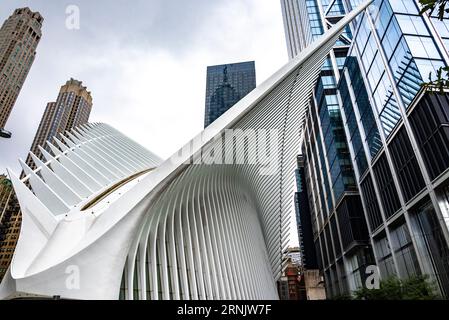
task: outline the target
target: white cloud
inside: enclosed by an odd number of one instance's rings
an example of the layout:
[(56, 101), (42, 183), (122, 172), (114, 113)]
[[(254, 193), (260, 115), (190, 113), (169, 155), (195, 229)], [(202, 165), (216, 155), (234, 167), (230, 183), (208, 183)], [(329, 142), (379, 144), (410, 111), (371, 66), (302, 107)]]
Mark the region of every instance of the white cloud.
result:
[[(171, 2), (169, 6), (164, 1), (138, 2), (133, 6), (119, 5), (103, 6), (103, 15), (99, 17), (86, 1), (72, 1), (81, 7), (81, 28), (78, 32), (64, 29), (65, 5), (50, 9), (36, 0), (25, 3), (35, 10), (39, 10), (46, 18), (41, 43), (38, 48), (38, 55), (8, 123), (8, 128), (15, 133), (13, 141), (0, 141), (0, 150), (6, 150), (9, 156), (0, 158), (0, 170), (9, 165), (17, 168), (15, 158), (24, 156), (28, 150), (47, 102), (55, 100), (60, 86), (71, 76), (84, 82), (92, 92), (94, 103), (91, 120), (109, 123), (163, 157), (167, 157), (189, 138), (202, 129), (204, 112), (206, 69), (207, 65), (250, 60), (255, 60), (258, 83), (265, 79), (286, 62), (286, 55), (279, 1), (238, 0), (206, 2), (199, 0), (181, 2), (178, 10), (173, 10), (177, 3)], [(144, 19), (139, 19), (139, 12), (146, 6), (149, 10)], [(164, 27), (166, 34), (151, 35), (152, 28), (160, 33)], [(10, 3), (8, 8), (0, 12), (13, 12)], [(175, 39), (168, 44), (165, 38)], [(123, 17), (130, 19), (128, 24)], [(20, 0), (14, 6), (20, 6)]]

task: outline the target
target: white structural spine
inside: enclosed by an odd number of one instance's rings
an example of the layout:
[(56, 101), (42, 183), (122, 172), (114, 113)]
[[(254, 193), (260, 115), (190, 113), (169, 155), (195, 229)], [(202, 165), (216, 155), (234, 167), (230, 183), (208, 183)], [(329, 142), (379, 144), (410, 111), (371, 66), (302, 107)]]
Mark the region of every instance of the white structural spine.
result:
[[(26, 177), (21, 180), (9, 171), (22, 211), (22, 230), (9, 272), (0, 286), (0, 298), (31, 296), (58, 296), (73, 299), (277, 299), (276, 281), (283, 271), (283, 253), (288, 243), (290, 212), (294, 182), (292, 178), (306, 108), (322, 64), (345, 26), (372, 2), (366, 1), (300, 54), (203, 131), (200, 145), (193, 140), (179, 153), (164, 161), (109, 126), (97, 123), (85, 125), (59, 137), (41, 149), (46, 163), (32, 155), (38, 169), (32, 170), (21, 160)], [(237, 139), (247, 130), (273, 130), (278, 133), (275, 154), (277, 170), (265, 175), (260, 173), (262, 164), (205, 164), (197, 161), (202, 155), (218, 147), (227, 129), (233, 129)], [(247, 151), (245, 143), (234, 147), (239, 151)]]

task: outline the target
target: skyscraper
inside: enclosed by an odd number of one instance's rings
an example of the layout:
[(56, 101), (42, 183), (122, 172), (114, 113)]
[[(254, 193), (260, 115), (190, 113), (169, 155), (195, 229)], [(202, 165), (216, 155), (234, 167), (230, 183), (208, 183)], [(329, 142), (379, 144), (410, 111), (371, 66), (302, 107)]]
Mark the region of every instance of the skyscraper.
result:
[(6, 20), (0, 29), (0, 128), (4, 128), (34, 60), (36, 55), (36, 49), (40, 41), (42, 35), (41, 30), (44, 18), (37, 12), (33, 12), (28, 8), (21, 8), (15, 10), (13, 14)]
[[(312, 1), (303, 1), (281, 0), (281, 4), (284, 23), (285, 36), (288, 50), (289, 59), (292, 59), (299, 53), (309, 44), (312, 42), (314, 36), (322, 34), (323, 29), (318, 21), (321, 17), (315, 12), (315, 21), (312, 21), (312, 18), (309, 14), (313, 13), (313, 8), (319, 9)], [(316, 24), (315, 29), (317, 29), (314, 33), (310, 25), (315, 22)]]
[[(304, 188), (299, 188), (295, 198), (296, 208), (301, 215), (299, 220), (303, 252), (307, 268), (307, 256), (312, 257), (325, 277), (327, 295), (331, 297), (348, 292), (349, 283), (361, 283), (365, 277), (365, 268), (373, 263), (372, 252), (368, 238), (368, 233), (350, 159), (338, 105), (337, 80), (345, 62), (346, 55), (351, 43), (351, 30), (347, 27), (326, 59), (321, 71), (321, 76), (314, 91), (314, 96), (309, 104), (304, 133), (301, 159), (297, 173), (304, 183)], [(330, 1), (302, 0), (281, 0), (290, 59), (292, 59), (312, 41), (322, 35), (331, 25), (336, 23), (346, 14), (341, 1)], [(350, 264), (358, 267), (348, 272)], [(312, 245), (315, 250), (316, 261), (311, 250)], [(308, 220), (312, 223), (307, 226), (302, 223)], [(308, 210), (310, 218), (305, 219)], [(304, 238), (303, 233), (309, 236)], [(308, 205), (303, 202), (308, 201)]]
[[(47, 105), (36, 134), (30, 151), (40, 158), (42, 157), (41, 153), (38, 147), (40, 145), (45, 146), (45, 142), (54, 138), (57, 134), (62, 133), (80, 125), (87, 123), (89, 118), (92, 107), (92, 97), (90, 92), (83, 86), (81, 81), (70, 79), (61, 88), (58, 96), (56, 102), (49, 102)], [(27, 164), (34, 169), (31, 156), (27, 157)]]
[[(445, 128), (449, 122), (449, 100), (447, 94), (430, 94), (420, 86), (440, 67), (448, 64), (449, 20), (419, 14), (419, 2), (414, 0), (376, 0), (366, 12), (355, 21), (337, 43), (323, 67), (322, 75), (309, 108), (302, 147), (318, 262), (326, 280), (327, 293), (331, 296), (347, 293), (363, 285), (366, 276), (365, 267), (370, 264), (377, 264), (382, 280), (392, 276), (403, 278), (424, 274), (437, 284), (437, 293), (447, 297), (449, 292), (449, 133)], [(359, 1), (282, 0), (284, 19), (290, 57), (294, 55), (300, 39), (294, 39), (295, 35), (320, 34), (320, 29), (326, 29), (338, 20)], [(309, 18), (302, 27), (305, 33), (295, 32), (299, 18), (291, 18), (290, 14)]]
[(210, 66), (207, 69), (206, 105), (205, 110), (205, 119), (204, 126), (207, 127), (209, 125), (250, 92), (256, 87), (256, 80), (255, 65), (254, 60), (250, 62), (244, 62), (240, 63)]
[(21, 223), (21, 216), (20, 207), (18, 202), (10, 180), (5, 175), (1, 174), (0, 177), (0, 282), (1, 282), (10, 264), (19, 235)]

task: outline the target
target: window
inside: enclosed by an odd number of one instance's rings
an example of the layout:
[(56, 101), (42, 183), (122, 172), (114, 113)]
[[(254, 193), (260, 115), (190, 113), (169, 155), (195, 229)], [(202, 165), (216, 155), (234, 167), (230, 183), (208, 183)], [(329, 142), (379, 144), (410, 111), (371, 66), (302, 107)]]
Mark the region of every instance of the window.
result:
[(324, 88), (334, 88), (335, 86), (336, 85), (334, 76), (322, 76), (321, 78), (323, 85)]
[(439, 34), (444, 38), (449, 38), (449, 25), (448, 20), (440, 21), (439, 19), (433, 18), (432, 17), (432, 22), (435, 26), (435, 27), (438, 31)]
[[(414, 1), (412, 0), (394, 0), (392, 1), (388, 1), (389, 2), (392, 8), (395, 13), (400, 13), (415, 14), (415, 15), (419, 14), (418, 10)], [(384, 2), (388, 2), (386, 1), (384, 1)]]
[(428, 81), (429, 79), (433, 81), (437, 78), (437, 71), (440, 67), (444, 67), (445, 66), (443, 62), (438, 60), (416, 59), (415, 58), (415, 62), (421, 75), (423, 79), (423, 80)]
[(357, 59), (351, 56), (347, 58), (347, 67), (357, 104), (360, 114), (361, 120), (367, 136), (367, 142), (372, 156), (374, 157), (378, 152), (382, 146), (377, 126), (374, 119), (373, 108), (369, 100), (368, 95)]
[(440, 54), (432, 38), (406, 35), (405, 38), (407, 42), (411, 52), (414, 57), (420, 58), (437, 59), (441, 59)]
[(421, 151), (427, 169), (431, 179), (434, 179), (449, 168), (449, 97), (447, 94), (443, 95), (439, 94), (426, 94), (421, 100), (410, 116), (410, 122)]
[(338, 220), (342, 241), (343, 249), (348, 250), (355, 242), (364, 241), (368, 241), (368, 232), (364, 215), (360, 198), (359, 196), (346, 196), (337, 210)]
[(336, 220), (336, 215), (333, 215), (330, 221), (330, 223), (332, 230), (332, 237), (334, 244), (337, 257), (338, 258), (341, 254), (341, 246), (340, 239), (338, 233), (337, 225)]
[(404, 221), (402, 224), (397, 227), (393, 228), (390, 232), (392, 249), (395, 254), (399, 272), (401, 277), (406, 278), (416, 275), (421, 273), (414, 248), (412, 242), (410, 234), (407, 226)]
[(408, 34), (424, 36), (430, 36), (429, 32), (423, 21), (422, 17), (418, 16), (402, 15), (396, 15), (397, 20), (401, 28), (401, 29), (404, 34)]
[(410, 200), (416, 195), (425, 187), (425, 183), (411, 144), (410, 140), (404, 127), (402, 127), (391, 143), (391, 147), (390, 149), (395, 168), (398, 175), (399, 181), (402, 191), (402, 193), (406, 201)]
[(382, 75), (384, 74), (385, 68), (382, 61), (381, 56), (379, 52), (377, 52), (376, 56), (367, 75), (368, 77), (369, 83), (372, 89), (373, 92), (375, 88), (376, 88)]
[(391, 20), (392, 15), (391, 6), (390, 6), (388, 1), (383, 1), (383, 2), (379, 11), (377, 18), (373, 17), (374, 20), (375, 18), (375, 26), (377, 30), (377, 32), (380, 38), (382, 38), (388, 25)]
[(392, 252), (387, 239), (385, 235), (378, 240), (374, 240), (374, 246), (377, 253), (378, 261), (378, 266), (380, 270), (381, 275), (384, 279), (395, 275), (396, 273), (392, 256)]
[(402, 36), (402, 33), (396, 20), (397, 19), (393, 19), (388, 27), (388, 29), (385, 36), (382, 41), (382, 45), (384, 48), (387, 59), (390, 59), (393, 52)]
[(395, 213), (401, 208), (401, 204), (399, 200), (396, 188), (393, 180), (391, 171), (385, 154), (384, 153), (373, 167), (379, 190), (382, 202), (386, 217), (387, 218), (391, 217)]
[(371, 231), (375, 231), (378, 227), (382, 225), (383, 221), (380, 211), (377, 198), (372, 180), (370, 175), (368, 174), (364, 180), (361, 184), (361, 190), (364, 200), (367, 212), (369, 225), (370, 225)]
[(411, 215), (411, 221), (412, 235), (417, 243), (417, 252), (420, 256), (424, 267), (425, 273), (430, 275), (431, 279), (437, 283), (438, 283), (443, 293), (447, 297), (449, 297), (449, 269), (446, 267), (449, 263), (449, 249), (446, 242), (439, 222), (431, 202), (429, 201), (415, 208)]

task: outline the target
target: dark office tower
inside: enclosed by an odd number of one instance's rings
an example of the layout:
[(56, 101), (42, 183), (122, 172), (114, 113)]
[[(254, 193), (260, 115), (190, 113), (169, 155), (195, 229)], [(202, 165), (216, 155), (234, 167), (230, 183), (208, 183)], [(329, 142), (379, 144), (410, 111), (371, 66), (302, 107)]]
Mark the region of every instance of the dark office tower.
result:
[[(89, 117), (92, 107), (92, 100), (91, 93), (83, 86), (81, 81), (70, 79), (66, 84), (62, 86), (56, 101), (48, 103), (40, 123), (30, 151), (40, 158), (43, 156), (38, 148), (39, 145), (45, 146), (45, 141), (51, 141), (56, 136), (61, 133), (88, 122)], [(34, 163), (29, 155), (26, 163), (32, 168), (34, 168)]]
[[(383, 279), (393, 276), (407, 278), (416, 275), (427, 275), (436, 285), (436, 293), (449, 298), (449, 130), (449, 94), (430, 94), (421, 84), (440, 67), (449, 65), (449, 18), (439, 22), (438, 17), (419, 14), (418, 0), (375, 0), (371, 9), (357, 19), (339, 41), (323, 67), (323, 72), (310, 105), (302, 149), (306, 159), (306, 176), (318, 261), (326, 279), (327, 292), (332, 296), (352, 291), (363, 285), (363, 266), (370, 263), (370, 251)], [(305, 8), (298, 16), (309, 16), (310, 32), (326, 29), (360, 1), (283, 0), (284, 15), (298, 10), (286, 11), (286, 7)], [(296, 27), (289, 22), (298, 20), (286, 19), (286, 32)], [(360, 253), (354, 259), (353, 251)]]
[(298, 156), (298, 167), (296, 171), (297, 192), (295, 194), (295, 209), (297, 224), (300, 249), (301, 263), (303, 268), (309, 270), (318, 269), (316, 254), (314, 245), (313, 228), (311, 218), (311, 214), (309, 206), (307, 187), (304, 164), (305, 164), (305, 160), (304, 156)]
[(37, 12), (33, 12), (28, 8), (21, 8), (15, 10), (13, 14), (6, 20), (0, 29), (0, 128), (4, 128), (14, 105), (31, 67), (36, 55), (36, 49), (42, 36), (41, 31), (43, 21), (43, 17)]
[[(350, 29), (346, 28), (327, 58), (322, 68), (321, 74), (308, 108), (307, 117), (298, 172), (303, 179), (307, 195), (295, 194), (296, 209), (301, 208), (300, 213), (304, 214), (307, 209), (311, 218), (300, 220), (300, 239), (303, 238), (303, 246), (312, 241), (316, 256), (316, 264), (325, 277), (327, 296), (332, 297), (348, 293), (364, 283), (366, 266), (372, 263), (372, 251), (370, 246), (368, 233), (347, 144), (341, 115), (339, 110), (337, 84), (340, 70), (344, 67), (346, 55), (351, 43), (352, 34)], [(289, 53), (291, 60), (315, 39), (319, 37), (333, 24), (337, 23), (345, 14), (341, 1), (291, 0), (282, 0), (282, 6)], [(305, 247), (302, 252), (310, 254), (311, 248)], [(308, 234), (308, 240), (304, 239), (304, 234)], [(304, 224), (308, 219), (311, 224)]]
[(205, 119), (204, 126), (207, 127), (209, 125), (224, 113), (250, 92), (256, 87), (255, 61), (250, 62), (246, 62), (231, 64), (212, 66), (208, 66), (207, 71), (206, 104), (205, 111)]

